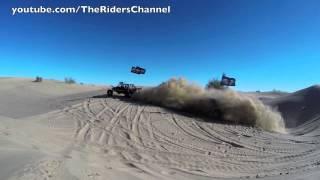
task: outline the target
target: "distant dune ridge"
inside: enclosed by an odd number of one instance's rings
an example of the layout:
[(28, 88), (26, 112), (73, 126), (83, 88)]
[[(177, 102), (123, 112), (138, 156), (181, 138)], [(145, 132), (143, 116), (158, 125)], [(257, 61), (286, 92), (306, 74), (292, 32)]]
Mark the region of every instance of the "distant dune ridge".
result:
[(0, 78), (0, 115), (7, 116), (13, 118), (20, 118), (35, 115), (54, 110), (58, 107), (62, 107), (67, 104), (76, 103), (77, 98), (82, 97), (89, 97), (101, 93), (103, 88), (98, 86), (83, 86), (75, 84), (67, 84), (61, 81), (51, 80), (47, 80), (43, 79), (43, 82), (39, 83), (34, 83), (34, 79), (22, 78)]
[(262, 128), (269, 131), (281, 132), (285, 132), (284, 122), (280, 114), (276, 111), (265, 105), (256, 98), (240, 94), (230, 89), (220, 90), (210, 89), (212, 90), (206, 90), (194, 84), (190, 83), (184, 79), (180, 78), (178, 79), (171, 79), (168, 81), (163, 83), (156, 87), (146, 89), (136, 94), (134, 97), (138, 100), (145, 102), (185, 111), (211, 118), (221, 117), (222, 121), (251, 125)]

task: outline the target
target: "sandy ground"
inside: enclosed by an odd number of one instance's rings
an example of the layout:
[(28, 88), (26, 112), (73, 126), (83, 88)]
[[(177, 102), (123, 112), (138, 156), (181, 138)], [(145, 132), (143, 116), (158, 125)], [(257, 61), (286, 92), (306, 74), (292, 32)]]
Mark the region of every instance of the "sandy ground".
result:
[(36, 84), (27, 79), (0, 79), (0, 179), (42, 179), (115, 179), (119, 180), (152, 179), (257, 179), (319, 179), (320, 171), (320, 142), (319, 138), (320, 132), (319, 87), (315, 86), (290, 94), (269, 98), (267, 103), (281, 111), (290, 127), (287, 134), (272, 133), (251, 127), (206, 122), (201, 119), (162, 108), (128, 101), (122, 98), (88, 98), (101, 94), (106, 90), (101, 87), (71, 85), (50, 81)]

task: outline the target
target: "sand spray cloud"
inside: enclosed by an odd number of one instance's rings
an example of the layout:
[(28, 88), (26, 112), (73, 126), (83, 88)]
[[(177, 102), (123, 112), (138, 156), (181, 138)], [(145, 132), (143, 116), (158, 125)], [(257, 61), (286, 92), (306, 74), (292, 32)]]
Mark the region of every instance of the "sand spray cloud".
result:
[(279, 112), (276, 111), (265, 105), (258, 99), (241, 94), (229, 89), (219, 90), (212, 89), (210, 90), (206, 90), (195, 84), (190, 83), (186, 80), (181, 78), (177, 79), (173, 78), (153, 88), (147, 88), (134, 95), (134, 98), (141, 101), (165, 107), (183, 111), (198, 115), (204, 116), (213, 119), (218, 117), (223, 121), (248, 125), (258, 127), (268, 131), (280, 132), (284, 133), (285, 129), (284, 122)]

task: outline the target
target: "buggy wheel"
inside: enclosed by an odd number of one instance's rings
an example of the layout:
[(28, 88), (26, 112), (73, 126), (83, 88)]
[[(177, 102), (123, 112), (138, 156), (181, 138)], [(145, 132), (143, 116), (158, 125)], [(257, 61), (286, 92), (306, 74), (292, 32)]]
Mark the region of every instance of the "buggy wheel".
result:
[(108, 90), (107, 93), (108, 98), (109, 97), (113, 96), (113, 91), (112, 90)]

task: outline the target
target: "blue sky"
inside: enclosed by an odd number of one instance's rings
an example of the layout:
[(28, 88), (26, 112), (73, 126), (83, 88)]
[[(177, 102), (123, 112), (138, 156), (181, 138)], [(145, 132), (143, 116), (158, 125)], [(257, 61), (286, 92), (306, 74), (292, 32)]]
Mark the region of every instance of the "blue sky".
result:
[[(223, 72), (236, 78), (238, 86), (234, 89), (249, 91), (256, 90), (271, 90), (275, 88), (288, 91), (294, 91), (315, 84), (319, 84), (320, 72), (320, 1), (316, 0), (203, 0), (199, 1), (183, 0), (125, 0), (101, 1), (85, 0), (81, 1), (53, 0), (40, 1), (36, 0), (13, 0), (0, 3), (0, 76), (24, 76), (32, 77), (39, 75), (47, 78), (62, 79), (67, 76), (74, 77), (78, 82), (105, 84), (115, 84), (119, 81), (124, 81), (141, 85), (156, 85), (172, 77), (184, 77), (203, 86), (210, 79), (215, 77), (219, 78)], [(65, 15), (34, 15), (20, 14), (12, 17), (10, 7), (16, 7), (41, 6), (96, 5), (148, 5), (172, 6), (172, 13), (168, 15), (96, 15), (83, 14)], [(143, 76), (129, 73), (130, 67), (136, 65), (147, 68), (147, 74)]]

